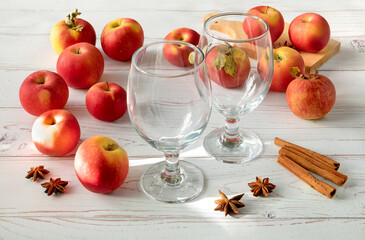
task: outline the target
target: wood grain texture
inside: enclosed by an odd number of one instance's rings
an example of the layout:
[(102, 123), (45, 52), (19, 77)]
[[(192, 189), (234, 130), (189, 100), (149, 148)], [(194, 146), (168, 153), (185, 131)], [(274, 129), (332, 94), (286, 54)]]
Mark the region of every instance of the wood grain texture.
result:
[[(71, 0), (57, 1), (34, 0), (30, 1), (12, 1), (0, 5), (0, 53), (0, 239), (238, 239), (362, 239), (365, 229), (365, 163), (365, 103), (364, 99), (365, 47), (365, 32), (364, 25), (365, 3), (361, 0), (353, 0), (349, 2), (308, 0), (289, 3), (283, 0), (275, 1), (261, 1), (262, 5), (271, 5), (282, 12), (287, 23), (302, 13), (315, 11), (327, 19), (331, 27), (331, 37), (341, 43), (341, 51), (320, 68), (321, 73), (333, 81), (337, 91), (336, 104), (330, 113), (321, 120), (308, 121), (297, 118), (290, 112), (283, 93), (270, 92), (260, 106), (256, 110), (242, 118), (240, 125), (256, 132), (263, 139), (264, 151), (258, 159), (243, 165), (224, 164), (209, 158), (202, 146), (202, 138), (212, 130), (223, 125), (224, 118), (214, 110), (206, 130), (201, 138), (181, 154), (181, 158), (194, 163), (204, 171), (206, 183), (203, 193), (196, 199), (184, 204), (165, 204), (148, 199), (141, 190), (139, 180), (144, 170), (154, 163), (162, 160), (162, 154), (151, 147), (136, 134), (127, 115), (112, 123), (97, 121), (87, 111), (84, 105), (86, 90), (70, 89), (70, 98), (65, 108), (77, 116), (82, 132), (80, 142), (92, 136), (103, 135), (113, 138), (128, 151), (131, 166), (126, 182), (112, 194), (95, 194), (88, 191), (80, 184), (74, 172), (73, 163), (75, 151), (64, 157), (50, 157), (40, 154), (31, 143), (31, 127), (36, 118), (26, 113), (20, 105), (18, 94), (20, 84), (31, 73), (38, 70), (56, 70), (57, 55), (53, 52), (49, 40), (49, 33), (52, 27), (76, 7), (82, 12), (82, 18), (91, 22), (97, 33), (97, 46), (100, 50), (100, 34), (106, 23), (118, 17), (131, 17), (140, 22), (145, 32), (146, 43), (162, 38), (173, 29), (180, 27), (189, 27), (201, 32), (201, 20), (208, 12), (225, 11), (246, 11), (260, 3), (238, 0), (220, 1), (202, 0), (198, 2), (191, 0), (181, 1), (161, 0), (109, 1), (83, 0), (77, 2), (77, 7)], [(349, 177), (344, 186), (338, 187), (334, 199), (328, 199), (308, 186), (276, 162), (279, 148), (272, 143), (276, 136), (328, 156), (341, 163), (341, 171)], [(64, 195), (47, 197), (40, 185), (41, 179), (36, 182), (24, 178), (29, 168), (41, 164), (52, 172), (46, 177), (61, 177), (69, 182)], [(214, 200), (219, 198), (218, 188), (230, 196), (245, 192), (242, 200), (246, 205), (241, 214), (226, 217), (220, 212), (212, 211), (215, 207)], [(130, 62), (115, 62), (105, 55), (105, 72), (101, 80), (115, 82), (126, 88)], [(247, 184), (257, 177), (268, 177), (277, 187), (268, 198), (254, 198)]]
[[(12, 218), (2, 221), (1, 227), (5, 239), (39, 239), (39, 235), (54, 239), (127, 239), (129, 235), (133, 235), (133, 239), (146, 239), (146, 236), (152, 236), (162, 240), (175, 239), (215, 239), (219, 236), (225, 239), (237, 239), (237, 235), (242, 238), (265, 240), (270, 239), (280, 239), (275, 236), (285, 235), (281, 239), (308, 239), (308, 236), (313, 232), (313, 228), (319, 228), (323, 230), (312, 238), (317, 239), (343, 239), (347, 238), (358, 239), (358, 234), (351, 229), (360, 229), (357, 231), (364, 231), (363, 219), (335, 219), (331, 220), (323, 218), (307, 219), (269, 219), (265, 220), (261, 219), (254, 220), (248, 219), (222, 219), (216, 222), (212, 221), (208, 217), (205, 220), (197, 219), (193, 216), (182, 219), (175, 219), (167, 218), (159, 220), (147, 219), (143, 217), (136, 221), (128, 221), (128, 215), (126, 219), (116, 218), (106, 218), (100, 217), (96, 218), (42, 217), (20, 218)], [(44, 224), (51, 226), (49, 228), (43, 229)], [(338, 226), (341, 226), (341, 231), (338, 230)], [(89, 232), (93, 232), (91, 237)], [(282, 233), (285, 228), (285, 234)], [(169, 230), (165, 230), (168, 226)]]
[[(202, 218), (209, 217), (213, 220), (225, 219), (221, 212), (214, 212), (214, 200), (219, 198), (218, 188), (230, 196), (240, 193), (246, 193), (242, 199), (246, 205), (241, 214), (234, 216), (243, 219), (267, 219), (266, 213), (271, 211), (278, 218), (323, 218), (352, 217), (359, 218), (364, 217), (365, 211), (360, 204), (352, 204), (356, 202), (360, 202), (365, 193), (365, 186), (357, 184), (363, 180), (364, 166), (356, 167), (362, 157), (343, 157), (340, 162), (344, 164), (342, 171), (352, 176), (343, 187), (337, 187), (338, 192), (332, 201), (312, 189), (281, 166), (276, 161), (276, 156), (264, 156), (246, 165), (229, 165), (207, 158), (181, 158), (195, 164), (203, 170), (206, 181), (204, 193), (194, 200), (185, 204), (166, 204), (148, 199), (141, 190), (139, 184), (139, 179), (142, 173), (152, 164), (162, 160), (162, 158), (130, 158), (130, 171), (124, 184), (112, 194), (95, 194), (88, 191), (80, 184), (74, 172), (73, 165), (73, 156), (68, 157), (45, 157), (41, 158), (33, 157), (25, 157), (0, 158), (3, 167), (0, 172), (2, 176), (12, 180), (12, 185), (1, 186), (1, 192), (11, 192), (14, 185), (23, 190), (4, 195), (0, 200), (0, 217), (50, 217), (57, 215), (72, 217), (91, 217), (95, 218), (99, 216), (117, 217), (130, 214), (130, 219), (135, 219), (147, 215), (157, 218), (161, 215), (169, 215), (172, 210), (171, 218), (182, 218), (196, 214), (196, 218)], [(42, 164), (50, 171), (48, 177), (61, 177), (69, 182), (64, 195), (50, 197), (43, 193), (44, 189), (40, 185), (41, 179), (35, 182), (24, 178), (31, 165)], [(275, 191), (267, 198), (253, 196), (247, 183), (254, 181), (256, 176), (269, 176), (271, 182), (277, 185)], [(340, 203), (342, 208), (336, 208)], [(26, 198), (20, 196), (30, 196)]]

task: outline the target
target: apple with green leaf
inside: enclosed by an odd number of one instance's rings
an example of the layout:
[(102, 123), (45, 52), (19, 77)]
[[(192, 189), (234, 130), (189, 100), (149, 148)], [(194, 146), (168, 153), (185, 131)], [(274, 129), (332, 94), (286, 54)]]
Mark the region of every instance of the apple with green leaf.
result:
[(208, 73), (209, 78), (216, 83), (221, 86), (227, 88), (234, 88), (239, 86), (243, 84), (247, 79), (249, 75), (251, 68), (250, 61), (246, 52), (240, 48), (226, 44), (221, 44), (214, 47), (206, 53), (206, 61)]
[(59, 22), (53, 27), (51, 31), (50, 38), (51, 44), (56, 53), (59, 55), (63, 52), (63, 50), (72, 45), (78, 43), (83, 42), (87, 42), (93, 45), (97, 44), (96, 43), (96, 34), (94, 29), (92, 25), (88, 22), (78, 17), (81, 13), (77, 9), (71, 14), (67, 15), (66, 19)]

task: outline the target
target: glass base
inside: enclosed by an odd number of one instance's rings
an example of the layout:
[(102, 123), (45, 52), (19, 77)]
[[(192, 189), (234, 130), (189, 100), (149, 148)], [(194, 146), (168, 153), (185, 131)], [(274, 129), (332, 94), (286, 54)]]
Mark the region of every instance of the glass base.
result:
[(258, 136), (253, 132), (249, 130), (243, 129), (239, 129), (242, 139), (242, 143), (234, 147), (227, 147), (222, 145), (221, 141), (221, 137), (225, 130), (225, 127), (216, 129), (208, 134), (205, 138), (203, 143), (205, 149), (211, 156), (220, 161), (227, 163), (244, 163), (249, 161), (255, 158), (262, 152), (263, 148), (262, 142)]
[(171, 203), (180, 203), (185, 202), (194, 198), (199, 195), (202, 190), (204, 186), (204, 177), (202, 171), (197, 167), (191, 163), (184, 161), (179, 160), (180, 172), (180, 181), (174, 184), (169, 184), (164, 181), (161, 177), (164, 171), (165, 167), (165, 162), (163, 161), (159, 163), (153, 165), (148, 169), (144, 173), (141, 178), (141, 186), (146, 195), (151, 198), (160, 201)]

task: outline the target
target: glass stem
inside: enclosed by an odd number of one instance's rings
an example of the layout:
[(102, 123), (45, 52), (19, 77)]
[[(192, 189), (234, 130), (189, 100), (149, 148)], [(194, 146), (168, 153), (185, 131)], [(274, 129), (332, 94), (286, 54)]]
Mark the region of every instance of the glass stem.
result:
[(180, 172), (179, 159), (179, 155), (178, 153), (170, 154), (166, 154), (165, 152), (165, 168), (163, 172), (161, 173), (161, 177), (164, 182), (169, 185), (178, 185), (182, 181), (182, 177)]
[(222, 135), (221, 137), (221, 141), (222, 145), (229, 148), (233, 148), (237, 146), (242, 143), (242, 136), (240, 135), (239, 128), (239, 119), (237, 118), (226, 118), (225, 127), (225, 131)]

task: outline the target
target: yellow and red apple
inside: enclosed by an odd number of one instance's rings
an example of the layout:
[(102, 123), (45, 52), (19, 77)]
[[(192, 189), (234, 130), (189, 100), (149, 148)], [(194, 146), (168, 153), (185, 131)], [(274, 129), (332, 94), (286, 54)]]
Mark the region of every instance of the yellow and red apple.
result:
[(322, 75), (315, 73), (317, 74), (310, 74), (306, 76), (301, 75), (291, 82), (288, 87), (286, 93), (286, 99), (290, 109), (297, 116), (304, 119), (317, 119), (321, 118), (327, 114), (333, 107), (335, 103), (336, 97), (336, 92), (335, 87), (330, 79)]
[(98, 119), (102, 121), (108, 121), (110, 122), (120, 118), (125, 114), (127, 107), (127, 102), (126, 91), (122, 87), (117, 84), (109, 82), (101, 82), (92, 86), (87, 92), (85, 101), (87, 109), (91, 115)]
[[(280, 37), (284, 30), (285, 23), (282, 14), (276, 9), (269, 6), (258, 6), (249, 10), (247, 13), (258, 17), (264, 20), (268, 24), (272, 42), (274, 42)], [(246, 18), (243, 23), (243, 28), (245, 32), (250, 38), (257, 37), (261, 35), (265, 32), (265, 26), (258, 20), (251, 18)]]
[(100, 80), (104, 70), (104, 60), (102, 55), (100, 51), (94, 46), (88, 43), (78, 43), (68, 47), (61, 54), (58, 59), (57, 64), (57, 71), (59, 75), (61, 75), (66, 82), (69, 87), (76, 88), (84, 89), (90, 87)]
[(107, 23), (102, 32), (101, 37), (101, 44), (102, 48), (106, 55), (115, 60), (122, 61), (126, 61), (131, 59), (134, 52), (143, 45), (144, 39), (144, 33), (142, 28), (140, 24), (136, 20), (128, 18), (118, 18), (108, 23)]
[[(163, 48), (163, 53), (165, 58), (172, 64), (178, 66), (188, 66), (192, 63), (189, 62), (189, 54), (194, 50), (190, 47), (185, 45), (171, 44), (165, 44)], [(189, 43), (195, 46), (197, 46), (199, 42), (200, 36), (201, 35), (194, 30), (189, 28), (179, 28), (174, 30), (167, 35), (163, 40), (170, 40), (181, 41)]]
[(62, 77), (56, 73), (49, 71), (38, 71), (29, 75), (23, 82), (19, 90), (19, 96), (21, 104), (26, 111), (31, 114), (37, 116), (49, 110), (56, 109), (62, 109), (66, 105), (69, 95), (69, 91), (67, 85)]
[(83, 42), (87, 42), (95, 46), (96, 40), (96, 34), (94, 29), (92, 25), (88, 22), (77, 17), (81, 14), (77, 9), (73, 13), (68, 15), (65, 20), (60, 21), (53, 27), (51, 31), (50, 38), (51, 44), (53, 48), (58, 55), (62, 53), (63, 50), (72, 45), (78, 43)]
[(75, 156), (74, 167), (77, 176), (82, 185), (91, 192), (98, 193), (110, 193), (117, 189), (126, 179), (129, 169), (129, 163), (128, 156), (125, 150), (121, 147), (113, 140), (104, 136), (94, 136), (84, 141), (78, 148)]
[(248, 57), (246, 52), (240, 48), (228, 45), (221, 44), (214, 47), (208, 51), (206, 57), (206, 61), (208, 73), (209, 78), (216, 83), (221, 86), (227, 88), (232, 88), (237, 87), (243, 84), (247, 79), (249, 75), (251, 68), (250, 61)]
[(67, 154), (71, 152), (77, 145), (80, 138), (81, 133), (79, 124), (75, 116), (66, 110), (60, 109), (54, 109), (46, 112), (40, 115), (35, 121), (32, 127), (32, 139), (34, 144), (38, 151), (46, 155), (53, 156), (62, 156)]
[(324, 48), (328, 44), (330, 37), (330, 27), (328, 23), (325, 18), (318, 14), (314, 13), (306, 13), (296, 17), (291, 23), (289, 27), (289, 37), (292, 44), (301, 50), (309, 52), (318, 52)]
[[(284, 46), (273, 50), (273, 55), (274, 67), (272, 80), (270, 88), (271, 91), (285, 92), (290, 82), (295, 79), (290, 73), (290, 68), (294, 67), (298, 67), (302, 73), (304, 72), (305, 64), (303, 59), (299, 52), (294, 49), (289, 47)], [(258, 64), (258, 71), (262, 78), (264, 75), (264, 73), (269, 73), (270, 63), (268, 60), (268, 57), (266, 53), (261, 55)]]

